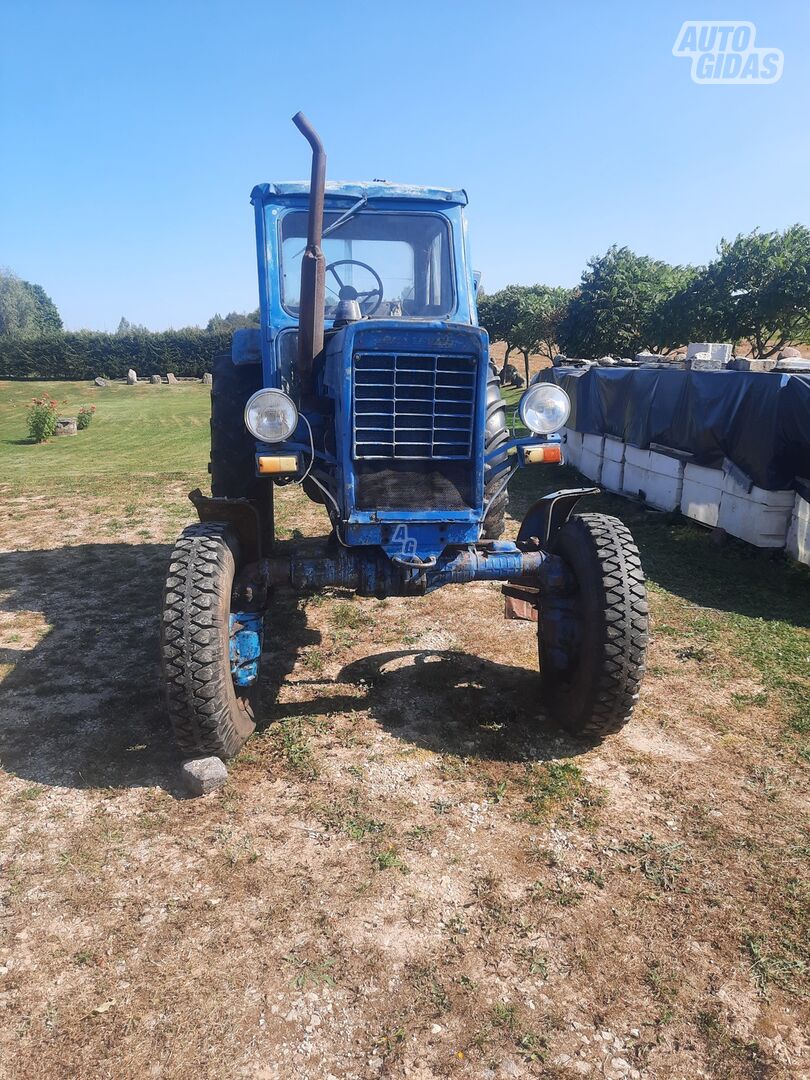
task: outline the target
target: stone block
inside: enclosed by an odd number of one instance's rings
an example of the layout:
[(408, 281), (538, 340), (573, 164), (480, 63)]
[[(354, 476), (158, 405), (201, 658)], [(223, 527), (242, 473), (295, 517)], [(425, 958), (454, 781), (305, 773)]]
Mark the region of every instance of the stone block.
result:
[(209, 757), (193, 759), (183, 762), (181, 766), (181, 778), (185, 787), (191, 795), (198, 796), (208, 794), (221, 788), (227, 780), (228, 775), (225, 765), (218, 757)]
[(776, 360), (772, 358), (766, 359), (759, 359), (736, 357), (731, 360), (730, 365), (731, 369), (743, 371), (766, 372), (772, 371), (776, 365)]

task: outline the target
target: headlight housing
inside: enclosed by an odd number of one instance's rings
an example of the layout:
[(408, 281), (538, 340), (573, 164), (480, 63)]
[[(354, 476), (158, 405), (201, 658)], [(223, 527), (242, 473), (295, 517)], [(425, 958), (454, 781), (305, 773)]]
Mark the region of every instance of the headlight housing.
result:
[(254, 393), (247, 402), (244, 412), (244, 421), (247, 428), (256, 439), (268, 443), (279, 443), (290, 437), (298, 425), (298, 411), (293, 401), (281, 390), (273, 388), (265, 388)]
[(556, 432), (565, 425), (570, 413), (570, 400), (567, 394), (561, 387), (551, 383), (539, 383), (529, 387), (521, 399), (519, 405), (519, 415), (525, 426), (534, 433), (546, 435)]

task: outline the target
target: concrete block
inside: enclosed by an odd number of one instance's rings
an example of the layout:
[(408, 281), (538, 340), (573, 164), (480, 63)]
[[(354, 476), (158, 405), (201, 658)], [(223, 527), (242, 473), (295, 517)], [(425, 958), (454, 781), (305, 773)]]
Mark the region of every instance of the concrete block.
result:
[(578, 469), (582, 451), (583, 437), (581, 433), (569, 428), (565, 428), (561, 431), (564, 437), (563, 455), (565, 463)]
[(181, 763), (181, 779), (188, 792), (195, 796), (201, 796), (217, 790), (225, 784), (228, 776), (226, 767), (220, 759), (214, 756), (202, 758), (192, 759)]
[(793, 558), (806, 565), (810, 565), (810, 503), (797, 491), (787, 535), (786, 544), (787, 553)]
[(583, 434), (582, 447), (578, 468), (580, 472), (595, 483), (599, 483), (601, 479), (604, 439), (603, 435)]
[(739, 357), (732, 359), (729, 366), (734, 369), (744, 371), (767, 372), (772, 371), (776, 365), (776, 359), (760, 359), (742, 358)]
[(619, 438), (609, 435), (604, 435), (603, 456), (605, 459), (617, 462), (623, 462), (625, 454), (625, 443)]
[(684, 467), (681, 501), (681, 512), (692, 519), (711, 527), (717, 526), (718, 522), (721, 497), (723, 493), (724, 473), (719, 469), (710, 469), (687, 462)]
[(602, 464), (600, 483), (602, 487), (611, 492), (619, 494), (622, 490), (622, 481), (624, 469), (624, 461), (625, 445), (623, 441), (607, 434), (604, 438)]
[(623, 488), (624, 493), (641, 498), (649, 505), (662, 510), (672, 511), (680, 507), (682, 498), (685, 461), (681, 458), (653, 450), (643, 450), (627, 445), (625, 453)]
[(744, 483), (732, 473), (725, 472), (717, 525), (728, 533), (757, 547), (770, 548), (784, 548), (795, 501), (795, 491), (770, 491)]
[(810, 372), (810, 360), (799, 358), (789, 358), (779, 360), (775, 367), (775, 371), (780, 371), (805, 374)]
[(691, 342), (688, 344), (686, 357), (687, 363), (700, 354), (707, 354), (709, 360), (717, 363), (719, 367), (725, 366), (731, 358), (732, 354), (732, 343), (704, 342)]

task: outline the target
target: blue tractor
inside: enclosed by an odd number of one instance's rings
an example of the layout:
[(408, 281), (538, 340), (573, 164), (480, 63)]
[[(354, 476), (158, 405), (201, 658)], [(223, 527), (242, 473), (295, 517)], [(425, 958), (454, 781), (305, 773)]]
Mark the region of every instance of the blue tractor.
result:
[[(218, 358), (213, 371), (211, 433), (211, 497), (191, 493), (200, 522), (183, 530), (170, 559), (162, 618), (162, 659), (168, 711), (181, 755), (233, 757), (256, 726), (263, 633), (275, 590), (286, 587), (307, 591), (338, 587), (366, 596), (419, 596), (445, 585), (481, 580), (501, 581), (513, 614), (537, 621), (539, 657), (536, 709), (575, 734), (598, 739), (624, 725), (638, 696), (648, 635), (647, 601), (638, 550), (624, 524), (601, 514), (571, 514), (579, 499), (597, 488), (559, 490), (531, 506), (514, 541), (501, 540), (509, 481), (521, 466), (562, 460), (561, 432), (571, 404), (561, 387), (535, 381), (525, 391), (518, 407), (528, 438), (511, 433), (484, 331), (477, 325), (476, 278), (471, 267), (462, 191), (387, 183), (326, 183), (324, 147), (301, 113), (293, 120), (312, 148), (311, 182), (267, 183), (254, 188), (261, 321), (258, 330), (236, 331), (231, 354)], [(303, 546), (281, 557), (274, 545), (273, 487), (293, 483), (326, 509), (332, 530), (317, 550)]]

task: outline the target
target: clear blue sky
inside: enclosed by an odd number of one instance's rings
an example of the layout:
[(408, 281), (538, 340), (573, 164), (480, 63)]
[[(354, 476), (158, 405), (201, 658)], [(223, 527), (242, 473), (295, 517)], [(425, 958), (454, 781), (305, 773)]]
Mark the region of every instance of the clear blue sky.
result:
[[(69, 328), (114, 329), (121, 315), (155, 329), (206, 322), (210, 315), (258, 305), (250, 189), (258, 181), (308, 176), (308, 150), (289, 118), (302, 108), (323, 134), (331, 179), (384, 179), (467, 188), (474, 258), (489, 291), (511, 282), (575, 284), (587, 259), (615, 242), (673, 262), (708, 261), (720, 236), (810, 222), (810, 8), (804, 0), (779, 3), (582, 2), (410, 0), (402, 4), (305, 0), (253, 4), (141, 0), (136, 4), (9, 0), (4, 6), (0, 50), (0, 262), (51, 293)], [(689, 61), (671, 55), (683, 19), (749, 19), (756, 23), (758, 44), (780, 47), (785, 55), (783, 80), (772, 86), (699, 86), (690, 81)]]

